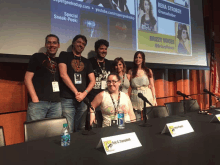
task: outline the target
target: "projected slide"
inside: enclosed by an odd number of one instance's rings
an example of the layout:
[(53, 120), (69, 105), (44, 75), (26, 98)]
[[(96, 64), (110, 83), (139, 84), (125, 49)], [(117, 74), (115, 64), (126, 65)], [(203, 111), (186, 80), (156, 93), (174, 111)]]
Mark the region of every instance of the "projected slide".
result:
[[(192, 67), (207, 67), (207, 62), (204, 31), (203, 14), (203, 6), (201, 0), (124, 0), (31, 0), (1, 0), (0, 11), (0, 60), (4, 61), (13, 59), (16, 63), (17, 59), (23, 63), (23, 55), (29, 56), (36, 52), (45, 52), (45, 36), (51, 33), (57, 35), (60, 39), (60, 47), (56, 56), (62, 51), (72, 51), (72, 40), (75, 35), (82, 34), (86, 36), (88, 40), (87, 46), (83, 52), (84, 57), (89, 58), (95, 55), (94, 50), (94, 43), (99, 39), (104, 39), (108, 40), (110, 44), (107, 58), (112, 61), (117, 57), (121, 57), (128, 62), (132, 62), (136, 51), (140, 50), (145, 52), (147, 63), (158, 64), (173, 65), (170, 67), (179, 67), (177, 66)], [(21, 57), (15, 58), (10, 55), (21, 55)]]
[(51, 0), (51, 33), (57, 34), (60, 38), (62, 44), (68, 43), (74, 36), (78, 34), (82, 34), (86, 36), (89, 41), (95, 41), (98, 39), (105, 39), (109, 41), (111, 48), (122, 49), (127, 49), (136, 50), (136, 29), (135, 8), (135, 4), (134, 0), (125, 1), (123, 0), (114, 1), (104, 0), (84, 0), (84, 2), (79, 1), (57, 0)]
[(122, 0), (71, 0), (51, 0), (51, 32), (60, 36), (61, 44), (65, 44), (70, 42), (74, 36), (80, 33), (88, 37), (88, 40), (95, 41), (101, 38), (109, 40), (111, 48), (122, 49), (141, 50), (151, 52), (186, 55), (192, 55), (191, 37), (190, 9), (188, 0), (128, 0), (130, 1)]
[(191, 36), (191, 30), (190, 11), (189, 0), (138, 0), (137, 4), (138, 8), (137, 7), (138, 37), (138, 50), (148, 51), (155, 52), (167, 53), (171, 54), (192, 55)]

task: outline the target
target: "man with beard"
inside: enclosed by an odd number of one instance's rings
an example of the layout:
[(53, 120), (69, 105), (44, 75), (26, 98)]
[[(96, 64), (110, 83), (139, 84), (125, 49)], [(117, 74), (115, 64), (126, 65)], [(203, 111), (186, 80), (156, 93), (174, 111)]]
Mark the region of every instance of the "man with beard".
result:
[(48, 34), (45, 39), (45, 46), (47, 50), (46, 53), (36, 53), (31, 56), (24, 80), (25, 84), (26, 85), (30, 96), (28, 105), (27, 116), (27, 121), (37, 120), (45, 118), (61, 117), (62, 110), (61, 107), (59, 87), (59, 74), (58, 69), (57, 60), (55, 56), (60, 46), (59, 42), (59, 38), (53, 34)]
[[(105, 59), (105, 58), (107, 54), (107, 50), (109, 46), (109, 42), (103, 39), (101, 39), (95, 42), (95, 47), (96, 57), (93, 57), (89, 59), (92, 65), (93, 70), (95, 75), (95, 79), (96, 81), (95, 85), (92, 90), (88, 95), (90, 102), (93, 100), (96, 95), (105, 89), (106, 89), (106, 80), (108, 76), (109, 73), (110, 75), (111, 63), (110, 64), (109, 60)], [(101, 126), (101, 121), (100, 117), (102, 116), (96, 116), (97, 122), (98, 120), (98, 125)], [(98, 108), (97, 106), (96, 111), (99, 111), (99, 107)]]
[[(82, 127), (84, 123), (81, 123), (82, 116), (87, 109), (87, 107), (83, 100), (91, 90), (95, 84), (95, 77), (93, 71), (92, 66), (88, 59), (84, 58), (81, 54), (83, 51), (87, 43), (86, 37), (82, 35), (78, 35), (73, 38), (72, 45), (72, 52), (61, 52), (59, 58), (59, 65), (60, 75), (63, 81), (61, 83), (61, 102), (62, 106), (63, 116), (67, 118), (70, 134), (74, 131), (77, 132), (79, 129), (79, 127)], [(90, 81), (87, 86), (87, 80)]]

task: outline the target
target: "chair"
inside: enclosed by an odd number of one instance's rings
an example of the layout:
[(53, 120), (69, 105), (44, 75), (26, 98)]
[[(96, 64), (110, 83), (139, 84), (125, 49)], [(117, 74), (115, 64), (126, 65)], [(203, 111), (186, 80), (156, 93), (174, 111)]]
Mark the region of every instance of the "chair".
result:
[(2, 126), (0, 126), (0, 147), (5, 146), (5, 140), (4, 135), (4, 131)]
[(167, 107), (169, 114), (170, 115), (175, 115), (184, 114), (184, 110), (183, 103), (181, 102), (168, 102), (170, 103), (165, 103), (166, 108)]
[(181, 100), (181, 101), (183, 104), (184, 107), (184, 101), (185, 103), (185, 107), (187, 112), (198, 111), (202, 110), (201, 109), (196, 99), (192, 99), (188, 100)]
[(24, 124), (25, 136), (25, 142), (34, 140), (41, 139), (47, 137), (49, 137), (61, 135), (61, 133), (63, 126), (64, 123), (68, 123), (67, 122), (66, 118), (62, 117), (60, 118), (51, 118), (39, 120), (29, 122), (25, 122)]
[(169, 116), (166, 106), (153, 106), (151, 107), (146, 107), (147, 114), (147, 118), (149, 119), (154, 118), (160, 118)]

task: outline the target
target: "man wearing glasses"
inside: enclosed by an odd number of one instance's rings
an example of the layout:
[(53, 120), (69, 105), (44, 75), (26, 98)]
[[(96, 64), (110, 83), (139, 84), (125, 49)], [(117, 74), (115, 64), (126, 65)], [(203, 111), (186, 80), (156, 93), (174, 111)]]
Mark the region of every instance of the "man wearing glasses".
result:
[(56, 35), (52, 34), (48, 34), (45, 39), (45, 46), (47, 50), (45, 53), (36, 53), (31, 56), (29, 63), (28, 68), (25, 75), (24, 81), (30, 95), (27, 113), (27, 121), (37, 120), (45, 118), (61, 117), (62, 112), (60, 99), (59, 84), (59, 76), (57, 60), (55, 56), (60, 46), (59, 39)]

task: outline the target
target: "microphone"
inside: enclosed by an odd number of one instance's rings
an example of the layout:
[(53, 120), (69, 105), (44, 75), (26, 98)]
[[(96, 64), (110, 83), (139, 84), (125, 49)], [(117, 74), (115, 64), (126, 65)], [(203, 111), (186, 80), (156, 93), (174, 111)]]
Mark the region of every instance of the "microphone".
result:
[(202, 90), (206, 93), (210, 94), (212, 96), (216, 97), (217, 100), (220, 101), (220, 98), (213, 93), (209, 91), (206, 89)]
[(211, 92), (206, 89), (203, 90), (204, 92), (216, 97), (216, 95), (215, 94)]
[(94, 108), (92, 107), (90, 102), (88, 98), (86, 96), (83, 101), (86, 105), (94, 111)]
[(183, 93), (179, 91), (175, 92), (179, 95), (181, 95), (183, 97), (190, 98), (190, 97)]
[(146, 102), (150, 105), (153, 106), (145, 96), (144, 97), (142, 93), (138, 93), (138, 97), (142, 99), (142, 100)]

